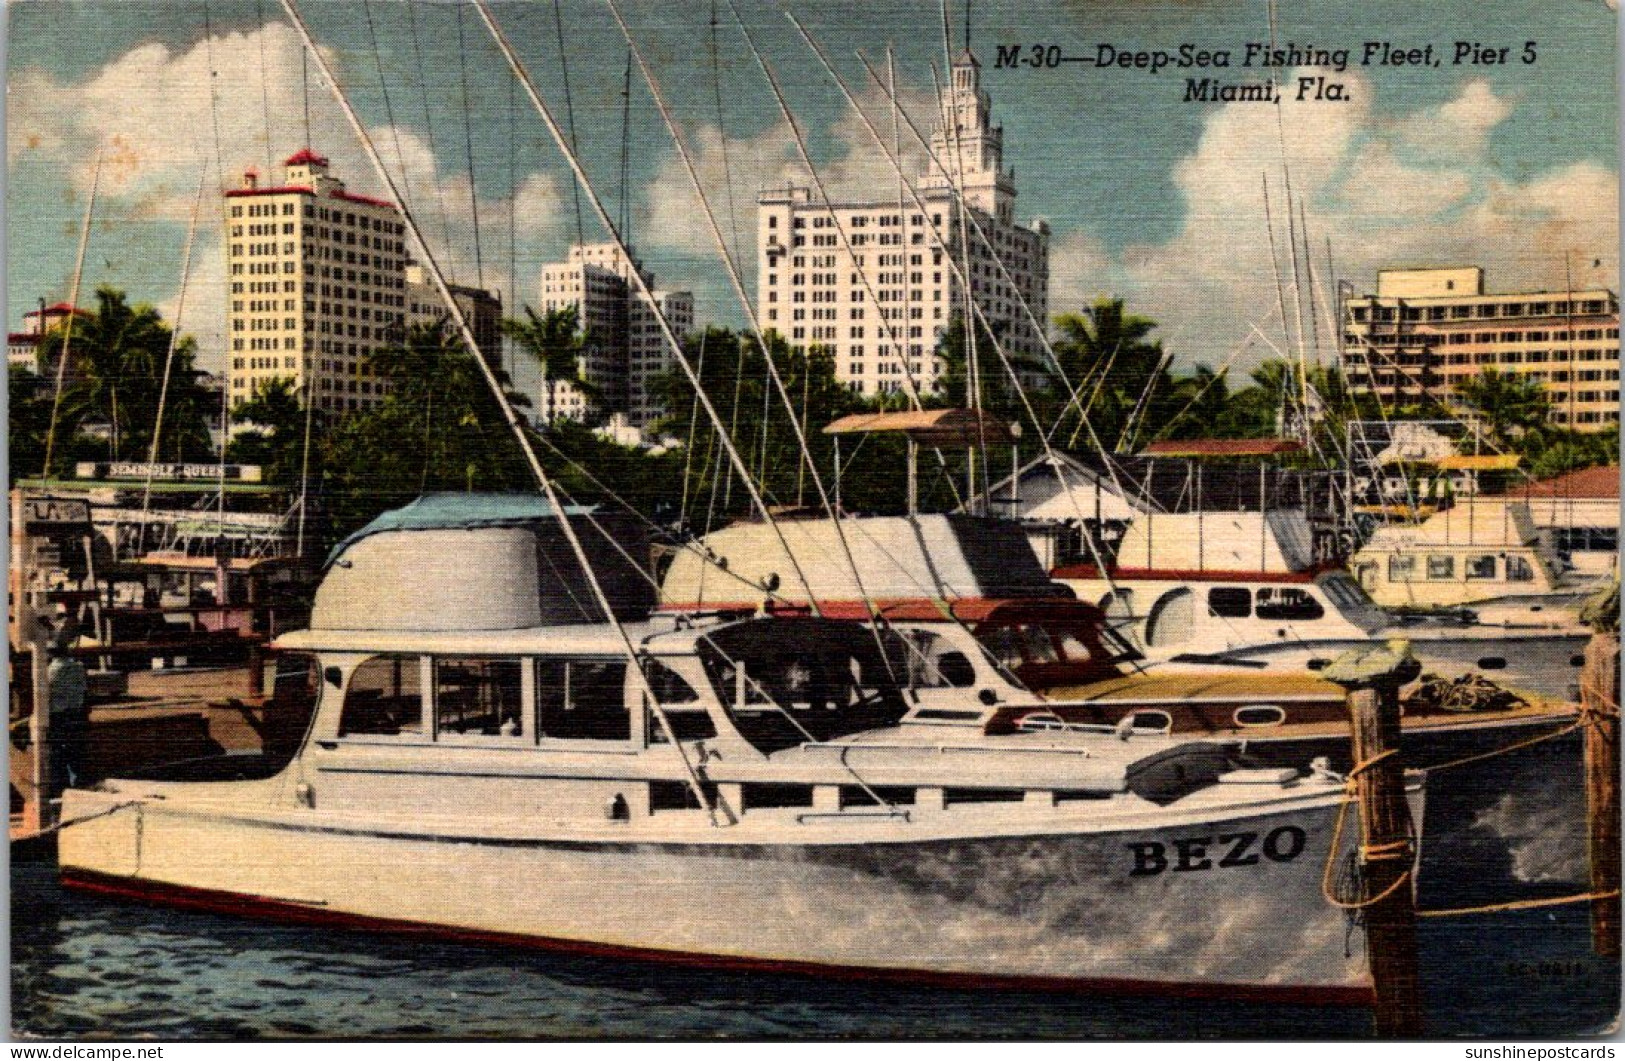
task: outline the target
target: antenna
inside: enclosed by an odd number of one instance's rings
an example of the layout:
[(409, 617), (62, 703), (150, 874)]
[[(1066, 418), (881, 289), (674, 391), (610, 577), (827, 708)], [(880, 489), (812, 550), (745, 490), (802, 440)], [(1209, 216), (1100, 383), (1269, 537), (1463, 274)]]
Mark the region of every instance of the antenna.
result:
[(964, 18), (964, 47), (967, 53), (971, 50), (971, 44), (972, 6), (972, 0), (966, 0)]
[(622, 95), (623, 124), (621, 142), (620, 177), (619, 197), (620, 201), (620, 217), (618, 227), (623, 241), (630, 246), (632, 239), (630, 231), (630, 215), (628, 203), (629, 167), (630, 92), (633, 56), (630, 48), (627, 54)]

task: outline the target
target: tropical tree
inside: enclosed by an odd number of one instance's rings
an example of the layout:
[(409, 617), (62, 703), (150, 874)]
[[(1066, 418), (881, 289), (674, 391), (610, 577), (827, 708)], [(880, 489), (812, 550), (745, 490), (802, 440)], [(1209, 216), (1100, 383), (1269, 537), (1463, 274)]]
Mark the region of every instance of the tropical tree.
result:
[[(51, 446), (54, 465), (81, 455), (121, 459), (147, 459), (155, 430), (161, 430), (159, 455), (178, 460), (205, 458), (211, 451), (208, 412), (216, 403), (201, 385), (194, 342), (187, 336), (179, 340), (170, 359), (172, 333), (155, 308), (146, 304), (130, 305), (122, 291), (106, 286), (98, 289), (96, 311), (77, 314), (42, 337), (41, 364), (58, 365), (66, 352), (65, 392), (51, 399), (56, 409), (56, 440)], [(99, 443), (84, 437), (85, 429), (95, 426), (105, 435)], [(163, 423), (159, 424), (160, 401), (163, 407)], [(169, 380), (165, 389), (166, 364)]]
[(583, 378), (582, 365), (587, 340), (581, 331), (577, 307), (573, 305), (539, 315), (526, 304), (523, 319), (509, 318), (502, 321), (502, 330), (542, 369), (545, 395), (545, 418), (549, 423), (555, 419), (556, 407), (555, 387), (557, 381), (568, 381), (590, 405), (595, 405), (603, 399), (599, 388)]
[(386, 509), (397, 507), (426, 492), (478, 490), (495, 491), (534, 489), (534, 480), (474, 357), (445, 327), (425, 324), (412, 326), (399, 342), (373, 352), (371, 360), (375, 374), (389, 386), (385, 398), (369, 410), (347, 415), (328, 432), (322, 459), (325, 478), (324, 489), (335, 535), (345, 533)]
[(1481, 375), (1464, 380), (1456, 385), (1456, 392), (1494, 442), (1505, 447), (1519, 436), (1546, 425), (1550, 402), (1541, 383), (1529, 377), (1487, 369)]
[(321, 453), (325, 415), (313, 407), (307, 413), (290, 378), (272, 378), (260, 384), (248, 400), (238, 403), (231, 411), (231, 419), (239, 423), (252, 425), (254, 429), (234, 436), (228, 447), (228, 458), (236, 463), (261, 465), (266, 482), (292, 488), (298, 484), (305, 470), (307, 421), (311, 438), (309, 447), (313, 464)]
[(1151, 319), (1126, 312), (1122, 298), (1102, 298), (1080, 314), (1063, 314), (1055, 319), (1060, 338), (1053, 344), (1059, 366), (1074, 391), (1058, 418), (1056, 437), (1064, 439), (1068, 449), (1099, 439), (1099, 445), (1112, 452), (1130, 445), (1158, 390), (1167, 394), (1170, 377), (1161, 341), (1148, 338), (1157, 325)]

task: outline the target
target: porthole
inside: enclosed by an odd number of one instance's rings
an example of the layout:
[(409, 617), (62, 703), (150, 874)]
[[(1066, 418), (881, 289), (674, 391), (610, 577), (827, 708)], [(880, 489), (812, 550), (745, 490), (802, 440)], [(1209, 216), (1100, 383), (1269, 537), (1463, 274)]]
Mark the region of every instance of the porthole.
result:
[(1330, 660), (1316, 657), (1308, 660), (1306, 666), (1308, 670), (1317, 672), (1322, 670), (1329, 665)]
[(1570, 657), (1569, 661), (1570, 667), (1583, 667), (1585, 662), (1584, 654), (1576, 654)]
[(1506, 668), (1507, 662), (1505, 658), (1497, 656), (1479, 658), (1477, 662), (1478, 668), (1482, 670), (1500, 670)]
[(1250, 705), (1237, 709), (1233, 714), (1233, 721), (1240, 728), (1255, 728), (1279, 726), (1286, 721), (1285, 709), (1275, 705)]

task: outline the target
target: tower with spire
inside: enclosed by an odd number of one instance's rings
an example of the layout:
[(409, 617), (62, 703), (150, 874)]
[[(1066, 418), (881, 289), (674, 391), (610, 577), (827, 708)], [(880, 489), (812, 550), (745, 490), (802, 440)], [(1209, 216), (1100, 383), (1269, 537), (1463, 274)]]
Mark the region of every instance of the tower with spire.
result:
[(945, 93), (931, 139), (931, 151), (937, 161), (928, 161), (921, 187), (946, 192), (957, 186), (968, 204), (1006, 223), (1011, 223), (1016, 192), (1014, 172), (1003, 167), (1003, 128), (992, 123), (991, 100), (981, 81), (981, 64), (968, 47), (957, 56), (950, 70), (950, 85)]

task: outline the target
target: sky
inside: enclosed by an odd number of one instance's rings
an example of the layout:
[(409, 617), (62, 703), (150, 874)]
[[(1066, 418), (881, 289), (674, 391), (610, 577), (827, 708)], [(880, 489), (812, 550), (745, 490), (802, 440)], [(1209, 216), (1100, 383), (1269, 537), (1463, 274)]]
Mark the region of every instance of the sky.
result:
[[(1279, 316), (1324, 318), (1339, 281), (1370, 291), (1378, 268), (1434, 264), (1482, 264), (1490, 291), (1618, 285), (1617, 10), (1602, 0), (1367, 0), (976, 0), (970, 34), (1017, 179), (1016, 215), (1051, 226), (1051, 312), (1074, 312), (1109, 294), (1154, 320), (1178, 364), (1246, 367), (1291, 345)], [(199, 340), (203, 367), (219, 368), (225, 312), (221, 194), (251, 165), (280, 179), (281, 159), (308, 145), (329, 156), (352, 192), (387, 193), (277, 0), (15, 0), (7, 7), (7, 324), (14, 330), (39, 298), (67, 299), (91, 187), (96, 193), (79, 300), (108, 283), (156, 306)], [(300, 10), (411, 208), (437, 261), (458, 281), (498, 289), (508, 308), (537, 303), (539, 270), (577, 239), (606, 239), (590, 203), (473, 8), (444, 0), (302, 1)], [(930, 125), (946, 49), (941, 8), (906, 0), (750, 2), (703, 1), (616, 0), (695, 161), (703, 188), (754, 289), (754, 207), (758, 190), (806, 180), (789, 126), (740, 27), (758, 43), (832, 195), (895, 197), (898, 173), (785, 15), (797, 15), (890, 141), (891, 110), (858, 53), (883, 71), (890, 50), (905, 111), (922, 130)], [(698, 321), (737, 325), (744, 319), (674, 143), (638, 69), (623, 108), (628, 46), (606, 0), (510, 0), (491, 7), (557, 118), (571, 126), (587, 180), (664, 287), (695, 291)], [(996, 67), (998, 46), (1053, 44), (1063, 56), (1192, 48), (1231, 52), (1231, 69), (1159, 71), (1063, 61), (1054, 67)], [(1277, 45), (1351, 51), (1347, 70), (1240, 67), (1247, 43), (1270, 40), (1272, 7)], [(1187, 76), (1256, 83), (1274, 73), (1286, 88), (1282, 104), (1185, 102)], [(1434, 49), (1439, 65), (1360, 66), (1365, 42)], [(1302, 291), (1283, 298), (1275, 274), (1291, 270), (1286, 219), (1290, 186)], [(1505, 63), (1453, 62), (1457, 41), (1507, 50)], [(1344, 99), (1294, 99), (1300, 75), (1340, 84)], [(903, 124), (903, 167), (917, 180), (925, 155)], [(953, 52), (965, 44), (962, 0), (949, 8)], [(182, 264), (197, 207), (190, 268)]]

